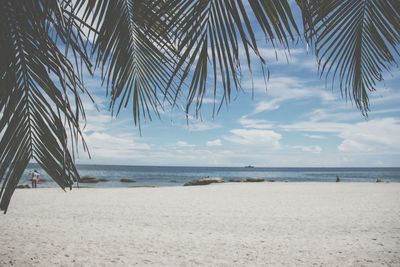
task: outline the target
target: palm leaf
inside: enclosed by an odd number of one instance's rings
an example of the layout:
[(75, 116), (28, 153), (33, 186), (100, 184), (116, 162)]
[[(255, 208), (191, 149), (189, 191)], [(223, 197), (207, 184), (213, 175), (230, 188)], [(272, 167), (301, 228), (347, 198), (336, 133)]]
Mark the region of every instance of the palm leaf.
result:
[(162, 1), (113, 0), (111, 1), (89, 1), (86, 6), (82, 5), (85, 21), (94, 28), (97, 34), (93, 43), (93, 52), (96, 56), (96, 65), (102, 69), (102, 77), (111, 97), (110, 108), (118, 114), (121, 109), (131, 105), (135, 124), (139, 124), (142, 117), (151, 119), (152, 110), (158, 115), (159, 108), (163, 106), (163, 97), (165, 93), (165, 89), (173, 70), (173, 66), (177, 56), (174, 46), (169, 38), (162, 6)]
[[(0, 104), (0, 130), (2, 134), (0, 142), (0, 210), (6, 212), (13, 193), (29, 161), (33, 159), (53, 178), (61, 188), (71, 187), (73, 182), (77, 180), (79, 176), (70, 153), (66, 128), (70, 129), (70, 137), (77, 142), (77, 137), (81, 135), (79, 122), (84, 115), (79, 95), (84, 90), (76, 68), (72, 65), (64, 53), (60, 51), (60, 46), (72, 50), (75, 57), (79, 56), (86, 65), (90, 66), (79, 31), (79, 26), (64, 10), (71, 6), (69, 2), (41, 1), (1, 1), (0, 6), (0, 26), (1, 30), (0, 49), (1, 64), (0, 69), (1, 85)], [(72, 106), (76, 106), (76, 110), (72, 110)]]
[(376, 83), (383, 80), (382, 73), (388, 70), (396, 63), (396, 59), (399, 55), (400, 33), (400, 2), (396, 0), (334, 1), (324, 1), (320, 0), (308, 1), (298, 1), (305, 15), (306, 37), (310, 40), (314, 39), (316, 52), (318, 59), (320, 73), (332, 78), (332, 82), (338, 79), (340, 88), (344, 96), (353, 100), (358, 108), (366, 115), (369, 109), (369, 92), (376, 90)]
[[(171, 16), (168, 21), (171, 30), (180, 51), (180, 59), (177, 63), (172, 81), (179, 73), (177, 94), (181, 92), (186, 80), (188, 80), (187, 100), (186, 113), (192, 103), (196, 101), (196, 113), (201, 107), (203, 98), (208, 87), (207, 83), (212, 75), (214, 98), (220, 93), (222, 102), (229, 102), (232, 90), (237, 90), (241, 88), (241, 62), (240, 51), (244, 51), (244, 61), (251, 71), (252, 67), (251, 54), (253, 53), (257, 56), (262, 67), (265, 62), (258, 49), (258, 43), (250, 19), (253, 15), (264, 34), (266, 41), (274, 45), (281, 45), (287, 48), (289, 40), (294, 40), (294, 32), (298, 32), (288, 1), (278, 0), (248, 1), (249, 7), (246, 7), (244, 1), (227, 1), (199, 0), (195, 1), (187, 0), (166, 1), (165, 8)], [(222, 83), (222, 92), (218, 92), (218, 83)]]

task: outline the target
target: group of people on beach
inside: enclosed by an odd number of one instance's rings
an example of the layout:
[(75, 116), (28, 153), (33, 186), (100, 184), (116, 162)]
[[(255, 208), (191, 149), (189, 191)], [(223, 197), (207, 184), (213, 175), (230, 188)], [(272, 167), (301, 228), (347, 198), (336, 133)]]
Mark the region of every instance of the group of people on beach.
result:
[(35, 169), (32, 173), (31, 182), (32, 180), (32, 188), (37, 188), (37, 184), (40, 183), (40, 175), (38, 171), (36, 170)]

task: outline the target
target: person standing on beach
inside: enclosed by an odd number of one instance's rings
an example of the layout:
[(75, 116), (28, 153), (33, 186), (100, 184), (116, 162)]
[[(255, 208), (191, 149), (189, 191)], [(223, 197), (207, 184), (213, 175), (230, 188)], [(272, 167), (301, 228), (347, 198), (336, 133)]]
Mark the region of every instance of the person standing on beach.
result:
[(37, 188), (37, 185), (39, 181), (40, 177), (39, 172), (38, 174), (37, 170), (34, 170), (32, 173), (32, 188)]

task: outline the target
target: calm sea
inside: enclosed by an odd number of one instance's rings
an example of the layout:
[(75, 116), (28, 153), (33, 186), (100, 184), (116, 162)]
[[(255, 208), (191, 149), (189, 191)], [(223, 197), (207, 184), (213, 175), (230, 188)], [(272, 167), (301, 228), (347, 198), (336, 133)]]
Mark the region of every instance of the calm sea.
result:
[[(81, 186), (88, 187), (119, 187), (142, 186), (181, 186), (186, 182), (195, 179), (206, 177), (221, 177), (226, 180), (238, 178), (259, 178), (272, 179), (276, 181), (301, 182), (334, 182), (338, 175), (343, 182), (374, 182), (378, 179), (388, 182), (400, 182), (400, 168), (265, 168), (257, 167), (253, 168), (235, 167), (189, 167), (157, 166), (126, 166), (104, 165), (77, 165), (81, 176), (88, 175), (109, 180), (108, 182), (101, 182), (94, 184), (81, 184)], [(39, 171), (43, 180), (39, 187), (55, 187), (57, 186), (43, 170), (35, 164), (31, 164), (25, 172), (23, 177), (21, 183), (29, 183), (30, 174), (35, 168)], [(136, 181), (135, 183), (121, 183), (120, 179), (132, 179)]]

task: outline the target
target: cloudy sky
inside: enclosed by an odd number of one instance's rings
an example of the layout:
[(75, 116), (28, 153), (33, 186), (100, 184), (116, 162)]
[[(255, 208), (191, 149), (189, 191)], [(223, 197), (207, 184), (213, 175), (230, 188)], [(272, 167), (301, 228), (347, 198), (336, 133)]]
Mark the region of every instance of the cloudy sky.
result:
[(84, 152), (79, 154), (78, 163), (142, 165), (235, 166), (241, 166), (249, 164), (257, 166), (400, 166), (400, 108), (398, 104), (400, 99), (400, 71), (396, 69), (386, 75), (384, 83), (380, 84), (378, 90), (371, 94), (371, 111), (368, 118), (364, 117), (351, 102), (342, 98), (339, 91), (317, 75), (314, 55), (308, 54), (304, 46), (300, 44), (291, 49), (291, 54), (288, 58), (278, 49), (278, 61), (274, 49), (263, 49), (263, 54), (269, 62), (270, 77), (266, 87), (260, 70), (255, 69), (252, 79), (249, 73), (243, 77), (243, 90), (236, 93), (228, 106), (224, 106), (217, 116), (212, 117), (213, 101), (212, 97), (206, 97), (200, 117), (190, 116), (187, 120), (183, 111), (178, 107), (173, 109), (167, 108), (160, 119), (154, 117), (152, 121), (142, 123), (141, 133), (134, 125), (130, 109), (122, 112), (117, 118), (112, 118), (108, 109), (108, 100), (105, 95), (105, 89), (101, 86), (99, 77), (87, 78), (87, 86), (94, 96), (98, 109), (86, 97), (87, 124), (84, 132), (85, 138), (90, 148), (92, 159), (88, 159)]
[(338, 86), (331, 87), (331, 83), (318, 75), (315, 56), (306, 50), (306, 45), (300, 42), (292, 47), (289, 55), (278, 49), (262, 48), (262, 55), (267, 59), (270, 76), (266, 87), (260, 66), (255, 63), (252, 77), (248, 71), (244, 70), (242, 84), (243, 90), (235, 93), (230, 104), (223, 106), (218, 115), (212, 116), (214, 100), (210, 95), (204, 99), (201, 117), (191, 116), (187, 119), (180, 106), (171, 109), (167, 107), (159, 119), (155, 116), (152, 121), (143, 122), (141, 132), (134, 126), (131, 110), (122, 111), (117, 118), (112, 118), (108, 109), (108, 101), (98, 75), (93, 78), (86, 76), (86, 85), (96, 100), (97, 108), (85, 97), (87, 124), (84, 131), (85, 139), (89, 146), (92, 157), (90, 160), (85, 153), (79, 153), (78, 163), (135, 165), (231, 166), (242, 166), (250, 164), (257, 166), (313, 166), (318, 167), (339, 166), (400, 166), (400, 99), (400, 72), (398, 68), (393, 69), (391, 73), (386, 73), (384, 82), (378, 84), (377, 91), (370, 94), (371, 102), (371, 111), (366, 119), (352, 102), (341, 97)]

